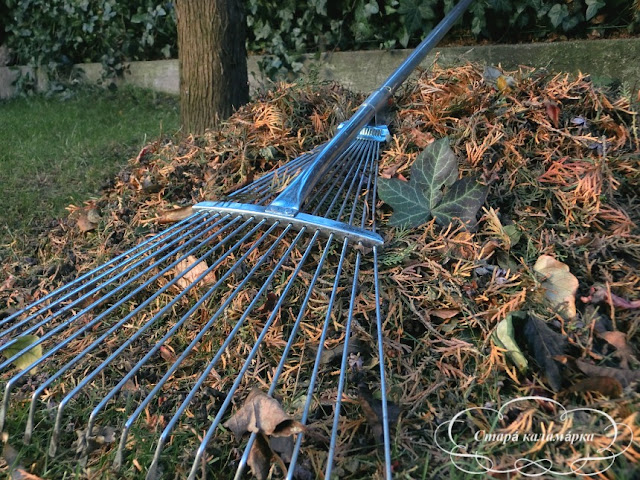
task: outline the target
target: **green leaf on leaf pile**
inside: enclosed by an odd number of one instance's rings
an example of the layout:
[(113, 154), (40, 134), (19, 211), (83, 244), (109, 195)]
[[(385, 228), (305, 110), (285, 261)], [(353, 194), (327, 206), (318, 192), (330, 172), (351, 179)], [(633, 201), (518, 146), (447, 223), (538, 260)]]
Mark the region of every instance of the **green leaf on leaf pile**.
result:
[[(42, 357), (42, 345), (40, 344), (34, 346), (18, 357), (13, 360), (13, 364), (19, 369), (23, 370)], [(32, 345), (38, 341), (39, 337), (35, 335), (23, 335), (25, 336), (18, 337), (13, 344), (9, 346), (3, 351), (3, 355), (8, 359), (12, 357), (24, 349)], [(35, 367), (31, 373), (35, 373)]]
[(528, 362), (517, 343), (516, 344), (513, 322), (513, 316), (523, 315), (519, 312), (515, 312), (508, 315), (506, 318), (499, 322), (493, 336), (494, 341), (498, 346), (507, 350), (507, 355), (521, 372), (526, 372), (528, 368)]
[(379, 197), (395, 210), (388, 223), (393, 226), (416, 227), (427, 222), (432, 215), (440, 225), (447, 225), (457, 218), (467, 225), (474, 225), (477, 213), (484, 202), (487, 191), (486, 186), (479, 184), (475, 178), (469, 177), (458, 180), (458, 162), (449, 144), (449, 140), (445, 137), (430, 144), (419, 154), (411, 168), (411, 177), (409, 183), (398, 179), (380, 179), (378, 189)]

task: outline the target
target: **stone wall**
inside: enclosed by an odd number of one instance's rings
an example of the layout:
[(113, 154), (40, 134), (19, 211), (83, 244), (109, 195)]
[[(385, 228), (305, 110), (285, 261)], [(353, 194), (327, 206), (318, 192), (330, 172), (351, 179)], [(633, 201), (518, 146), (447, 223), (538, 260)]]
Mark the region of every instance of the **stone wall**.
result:
[[(625, 83), (634, 89), (640, 88), (640, 39), (615, 39), (508, 45), (491, 45), (436, 48), (423, 63), (424, 68), (430, 66), (437, 58), (440, 65), (448, 66), (471, 62), (495, 66), (499, 64), (506, 69), (515, 69), (520, 65), (543, 67), (556, 72), (588, 73), (597, 80), (604, 82), (615, 80)], [(303, 75), (311, 73), (320, 80), (335, 80), (356, 91), (369, 92), (381, 84), (389, 73), (409, 54), (410, 50), (395, 50), (391, 51), (365, 51), (312, 54), (305, 56)], [(127, 74), (118, 83), (131, 84), (171, 94), (179, 94), (179, 69), (177, 60), (130, 62)], [(8, 98), (16, 94), (11, 84), (16, 78), (16, 68), (28, 71), (26, 67), (0, 67), (0, 98)], [(258, 63), (261, 56), (250, 56), (248, 62), (250, 77), (250, 87), (254, 90), (265, 83), (259, 73)], [(78, 66), (84, 70), (87, 81), (96, 83), (100, 78), (102, 67), (98, 64), (83, 64)], [(46, 89), (46, 78), (39, 74), (37, 83), (40, 89)]]

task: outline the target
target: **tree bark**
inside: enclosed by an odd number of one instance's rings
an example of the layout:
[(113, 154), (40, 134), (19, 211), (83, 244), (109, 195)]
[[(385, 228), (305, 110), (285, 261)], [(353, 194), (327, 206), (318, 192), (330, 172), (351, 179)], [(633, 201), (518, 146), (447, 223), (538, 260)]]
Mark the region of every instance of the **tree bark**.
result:
[(201, 134), (208, 128), (212, 128), (218, 125), (220, 121), (230, 116), (233, 111), (248, 101), (249, 97), (246, 50), (245, 44), (246, 34), (245, 18), (242, 7), (242, 0), (176, 0), (177, 25), (180, 72), (180, 103), (182, 128), (185, 133)]

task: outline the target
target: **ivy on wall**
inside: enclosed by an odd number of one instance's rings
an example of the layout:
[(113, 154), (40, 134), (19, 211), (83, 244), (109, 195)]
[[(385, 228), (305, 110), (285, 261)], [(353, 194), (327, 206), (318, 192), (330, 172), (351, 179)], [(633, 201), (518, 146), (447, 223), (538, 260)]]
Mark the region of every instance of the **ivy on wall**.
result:
[(68, 80), (73, 64), (87, 62), (101, 62), (108, 77), (118, 75), (124, 71), (126, 61), (171, 58), (177, 56), (175, 13), (171, 1), (160, 3), (156, 0), (4, 0), (9, 13), (5, 22), (8, 46), (12, 49), (15, 63), (45, 67), (52, 78), (62, 81)]
[[(17, 63), (45, 66), (61, 76), (68, 74), (71, 64), (83, 62), (101, 62), (111, 76), (122, 73), (126, 61), (173, 58), (177, 56), (175, 14), (172, 2), (151, 0), (4, 0), (9, 12), (4, 27), (8, 35), (7, 42), (15, 54)], [(327, 50), (386, 49), (414, 46), (456, 2), (452, 0), (344, 0), (340, 1), (314, 0), (246, 0), (249, 52), (267, 54), (261, 66), (263, 72), (270, 76), (284, 69), (295, 72), (301, 69), (300, 54)], [(640, 1), (622, 0), (475, 0), (457, 28), (478, 38), (504, 42), (545, 38), (551, 35), (579, 35), (594, 31), (603, 33), (612, 28), (638, 31), (640, 26)]]

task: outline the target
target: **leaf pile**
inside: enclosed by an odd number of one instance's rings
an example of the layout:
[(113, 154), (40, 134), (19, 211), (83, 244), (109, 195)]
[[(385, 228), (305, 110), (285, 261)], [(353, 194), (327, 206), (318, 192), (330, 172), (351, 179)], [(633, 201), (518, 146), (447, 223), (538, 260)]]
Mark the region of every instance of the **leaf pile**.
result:
[[(637, 94), (624, 87), (612, 92), (597, 88), (587, 76), (569, 77), (526, 68), (486, 78), (483, 68), (471, 65), (450, 69), (436, 68), (412, 81), (396, 99), (392, 141), (383, 147), (380, 176), (422, 195), (421, 225), (458, 178), (477, 178), (489, 190), (475, 230), (433, 219), (416, 228), (396, 228), (389, 222), (397, 212), (381, 200), (376, 208), (385, 244), (379, 254), (389, 401), (400, 407), (399, 419), (392, 427), (395, 471), (410, 478), (425, 470), (425, 457), (435, 477), (450, 468), (450, 458), (433, 445), (433, 430), (465, 406), (481, 406), (524, 395), (544, 394), (603, 409), (621, 422), (640, 406), (637, 390), (640, 271), (640, 148)], [(337, 86), (282, 85), (240, 110), (220, 130), (176, 143), (162, 140), (148, 145), (108, 186), (101, 197), (71, 208), (69, 217), (51, 224), (30, 244), (11, 248), (2, 267), (0, 310), (17, 308), (110, 258), (189, 213), (189, 206), (198, 201), (216, 199), (327, 139), (336, 123), (348, 117), (359, 99)], [(358, 322), (348, 346), (350, 371), (341, 414), (341, 436), (336, 449), (336, 473), (342, 478), (372, 478), (376, 473), (377, 402), (360, 392), (375, 391), (375, 302), (366, 279), (357, 303)], [(317, 323), (331, 290), (331, 282), (318, 282), (300, 340), (294, 347), (300, 365), (286, 372), (278, 395), (285, 411), (298, 418), (301, 391), (313, 366), (319, 333)], [(314, 425), (305, 436), (306, 468), (321, 476), (335, 388), (316, 393)], [(245, 377), (238, 396), (269, 377), (282, 351), (284, 325), (292, 324), (291, 313), (285, 308), (265, 339), (254, 373)], [(225, 371), (238, 372), (247, 344), (224, 356), (224, 369), (207, 383), (211, 393), (199, 398), (203, 412), (191, 412), (195, 417), (212, 415), (217, 396), (228, 391), (233, 380)], [(418, 178), (419, 153), (447, 136), (455, 162), (446, 175)], [(237, 441), (229, 432), (217, 437), (214, 454), (227, 466), (238, 460)], [(251, 323), (251, 340), (277, 300), (277, 286)], [(344, 334), (337, 326), (325, 343), (325, 353), (343, 351)], [(252, 293), (247, 291), (230, 305), (229, 319), (238, 319)], [(172, 363), (179, 346), (173, 343), (158, 355), (163, 369)], [(169, 385), (178, 393), (194, 373), (187, 367)], [(321, 378), (335, 380), (335, 357), (321, 364)], [(153, 432), (166, 421), (161, 413), (149, 413), (145, 423)], [(277, 451), (261, 434), (258, 453)], [(200, 275), (208, 267), (203, 263), (184, 276)], [(240, 284), (241, 275), (227, 279), (229, 290)], [(365, 263), (361, 267), (370, 284), (373, 268)], [(98, 459), (89, 457), (87, 468), (101, 469)], [(638, 458), (638, 444), (633, 444), (629, 459)], [(196, 334), (190, 329), (181, 340), (185, 344)], [(353, 268), (347, 261), (344, 268), (347, 277)], [(176, 405), (168, 394), (164, 405)], [(631, 421), (637, 439), (640, 429)], [(205, 347), (198, 355), (209, 358)]]

